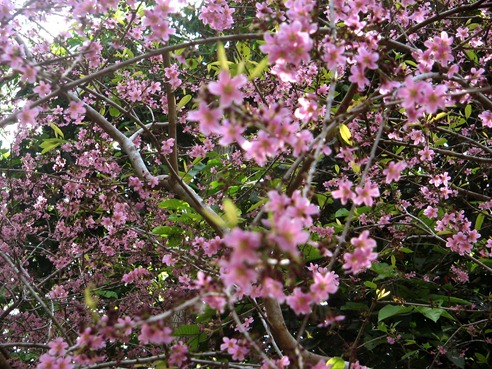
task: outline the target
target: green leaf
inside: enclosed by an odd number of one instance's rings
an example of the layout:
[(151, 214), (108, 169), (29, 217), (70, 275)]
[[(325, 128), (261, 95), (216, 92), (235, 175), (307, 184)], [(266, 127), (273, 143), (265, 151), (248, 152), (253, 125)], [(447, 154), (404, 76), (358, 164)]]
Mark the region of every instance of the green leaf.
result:
[(153, 229), (152, 233), (158, 235), (165, 237), (170, 237), (183, 234), (185, 231), (181, 228), (177, 227), (165, 226), (158, 226)]
[(365, 281), (364, 284), (367, 287), (372, 289), (376, 289), (377, 288), (377, 284), (371, 281)]
[(419, 307), (415, 307), (415, 311), (419, 312), (427, 318), (435, 322), (437, 322), (441, 316), (445, 309), (424, 307), (418, 306)]
[(44, 141), (40, 144), (40, 146), (43, 150), (42, 149), (41, 154), (44, 154), (55, 149), (55, 148), (59, 146), (63, 143), (65, 142), (65, 140), (58, 138), (49, 138), (49, 139), (42, 140)]
[(260, 76), (267, 67), (268, 65), (268, 57), (265, 57), (259, 62), (251, 73), (249, 79), (252, 80)]
[(64, 138), (64, 135), (60, 128), (56, 125), (54, 123), (50, 122), (49, 124), (50, 126), (53, 130), (56, 138)]
[(198, 335), (200, 332), (198, 325), (181, 325), (173, 331), (173, 336), (187, 336)]
[(485, 214), (481, 212), (482, 213), (479, 213), (477, 217), (475, 222), (475, 226), (474, 229), (478, 231), (480, 231), (484, 220), (485, 218)]
[(101, 290), (96, 290), (95, 289), (94, 294), (101, 296), (105, 298), (111, 298), (118, 299), (118, 295), (117, 293), (113, 291)]
[(329, 365), (330, 369), (344, 369), (345, 367), (345, 362), (342, 358), (338, 357), (333, 357), (329, 360), (328, 360), (326, 364)]
[(345, 217), (349, 214), (349, 210), (345, 208), (341, 208), (336, 211), (335, 216), (337, 218), (341, 217)]
[(233, 201), (229, 199), (225, 199), (223, 203), (224, 214), (226, 223), (228, 227), (232, 228), (235, 227), (238, 223), (239, 219), (240, 211), (233, 202)]
[(178, 111), (186, 105), (192, 98), (192, 96), (188, 94), (189, 95), (185, 95), (179, 102), (176, 109)]
[(117, 108), (113, 106), (110, 106), (109, 108), (109, 112), (111, 117), (115, 117), (115, 118), (120, 116), (121, 114), (120, 110)]
[(182, 200), (176, 199), (168, 199), (160, 202), (159, 201), (158, 207), (162, 209), (175, 210), (187, 208), (189, 208), (189, 204), (186, 202)]
[(217, 48), (217, 54), (219, 65), (221, 70), (228, 70), (228, 62), (224, 46), (222, 43), (218, 43)]
[(378, 316), (378, 321), (381, 321), (388, 318), (396, 315), (405, 314), (411, 312), (413, 309), (413, 307), (402, 306), (398, 305), (386, 305), (379, 311)]
[(339, 128), (340, 135), (343, 141), (349, 145), (352, 145), (351, 138), (352, 137), (351, 134), (350, 130), (346, 125), (342, 123)]
[(472, 107), (469, 103), (465, 108), (465, 118), (468, 119), (471, 115), (472, 111)]

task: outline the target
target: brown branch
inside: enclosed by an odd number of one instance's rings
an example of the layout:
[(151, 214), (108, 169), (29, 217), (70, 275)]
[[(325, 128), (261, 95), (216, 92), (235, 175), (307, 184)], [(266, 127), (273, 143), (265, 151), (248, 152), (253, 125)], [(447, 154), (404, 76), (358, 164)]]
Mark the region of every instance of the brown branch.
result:
[[(177, 144), (178, 146), (177, 137), (177, 117), (175, 95), (172, 87), (169, 81), (166, 81), (165, 84), (167, 97), (168, 111), (168, 123), (169, 121), (168, 132), (169, 138), (174, 139), (174, 143), (170, 157), (170, 163), (174, 171), (178, 172), (178, 157)], [(164, 52), (163, 56), (164, 68), (171, 68), (169, 52)]]
[[(302, 347), (292, 335), (289, 331), (285, 323), (280, 305), (277, 300), (268, 298), (264, 300), (264, 304), (267, 315), (267, 319), (269, 323), (272, 334), (275, 340), (285, 353), (292, 358), (298, 351), (300, 353), (304, 362), (314, 365), (321, 361), (325, 362), (329, 360), (330, 357), (319, 355), (311, 352)], [(348, 369), (350, 364), (346, 361), (344, 369)]]

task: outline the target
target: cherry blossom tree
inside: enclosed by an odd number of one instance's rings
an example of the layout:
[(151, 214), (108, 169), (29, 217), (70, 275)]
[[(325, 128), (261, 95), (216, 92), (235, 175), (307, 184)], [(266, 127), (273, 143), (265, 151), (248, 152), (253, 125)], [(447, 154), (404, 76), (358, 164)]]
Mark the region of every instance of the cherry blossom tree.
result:
[[(3, 141), (0, 160), (0, 368), (56, 369), (229, 367), (234, 368), (490, 368), (492, 240), (492, 173), (491, 2), (487, 0), (325, 0), (291, 0), (117, 1), (0, 0), (0, 127), (13, 135)], [(50, 27), (55, 22), (66, 24), (67, 30), (57, 35)]]

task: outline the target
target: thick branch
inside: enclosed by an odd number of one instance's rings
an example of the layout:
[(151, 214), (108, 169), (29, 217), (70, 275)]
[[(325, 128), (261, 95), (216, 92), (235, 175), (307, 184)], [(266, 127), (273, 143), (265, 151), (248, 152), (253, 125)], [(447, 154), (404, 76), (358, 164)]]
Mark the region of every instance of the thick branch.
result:
[[(327, 362), (331, 357), (322, 356), (308, 351), (301, 346), (299, 344), (289, 331), (284, 320), (280, 305), (276, 300), (270, 298), (264, 299), (264, 304), (266, 311), (268, 320), (272, 334), (275, 340), (285, 353), (289, 356), (291, 356), (297, 352), (300, 352), (305, 363), (315, 364), (321, 361)], [(345, 369), (348, 369), (350, 365), (349, 362), (345, 362)]]

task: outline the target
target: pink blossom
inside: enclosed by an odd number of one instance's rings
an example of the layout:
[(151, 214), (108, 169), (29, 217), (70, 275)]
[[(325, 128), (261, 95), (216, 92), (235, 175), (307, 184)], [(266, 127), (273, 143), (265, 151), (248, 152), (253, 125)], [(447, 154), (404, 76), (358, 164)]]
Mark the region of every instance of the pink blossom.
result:
[(241, 361), (244, 360), (245, 356), (249, 351), (245, 346), (239, 343), (237, 339), (233, 338), (223, 337), (223, 342), (220, 347), (221, 350), (226, 351), (231, 355), (233, 360), (237, 360)]
[(174, 145), (174, 139), (172, 138), (168, 138), (170, 139), (165, 140), (162, 142), (161, 151), (162, 154), (167, 155), (172, 153), (172, 149)]
[(172, 333), (172, 329), (163, 325), (164, 324), (160, 321), (156, 323), (144, 323), (141, 329), (141, 333), (138, 337), (139, 341), (143, 344), (168, 344), (172, 342), (173, 338), (171, 335)]
[(312, 285), (310, 286), (310, 290), (313, 295), (315, 302), (319, 303), (319, 302), (327, 300), (329, 295), (335, 293), (338, 289), (339, 282), (338, 279), (338, 275), (333, 272), (323, 273), (318, 272), (314, 272), (313, 277), (314, 281)]
[(50, 94), (51, 92), (51, 86), (43, 81), (40, 81), (38, 86), (37, 86), (32, 90), (36, 93), (41, 97), (44, 97)]
[(284, 65), (289, 64), (298, 65), (302, 62), (306, 63), (310, 60), (309, 53), (313, 45), (308, 33), (302, 31), (302, 25), (300, 21), (295, 21), (290, 24), (284, 23), (281, 24), (279, 30), (275, 35), (265, 34), (265, 38), (266, 44), (260, 46), (260, 50), (269, 55), (270, 62), (280, 65)]
[(351, 244), (355, 246), (355, 250), (351, 253), (347, 252), (344, 256), (345, 263), (342, 268), (346, 269), (350, 273), (356, 274), (368, 268), (372, 265), (372, 261), (376, 260), (378, 254), (372, 251), (376, 246), (376, 241), (369, 237), (369, 231), (365, 230), (360, 234), (358, 238), (351, 238)]
[(356, 190), (357, 195), (354, 200), (355, 205), (359, 205), (364, 204), (368, 206), (372, 206), (374, 201), (373, 200), (374, 197), (378, 197), (380, 195), (379, 190), (376, 184), (370, 181), (366, 181), (363, 188), (357, 187)]
[(287, 297), (286, 301), (289, 306), (294, 312), (294, 313), (298, 315), (303, 314), (307, 314), (311, 313), (311, 306), (314, 302), (310, 293), (305, 293), (298, 287), (296, 287), (291, 295)]
[(219, 77), (217, 82), (213, 82), (209, 83), (208, 88), (211, 93), (220, 97), (220, 104), (224, 109), (232, 105), (232, 103), (241, 104), (243, 98), (243, 94), (240, 90), (247, 82), (247, 78), (243, 75), (239, 75), (231, 78), (229, 71), (224, 70), (219, 73)]
[(361, 90), (366, 86), (369, 85), (369, 80), (365, 77), (364, 70), (358, 66), (356, 65), (355, 65), (350, 68), (350, 72), (349, 81), (353, 83), (356, 83), (360, 91)]
[(386, 176), (385, 182), (388, 184), (392, 182), (393, 181), (397, 181), (400, 179), (400, 175), (401, 171), (405, 169), (407, 165), (404, 161), (397, 162), (391, 161), (388, 165), (388, 166), (383, 172)]
[(201, 133), (207, 136), (211, 134), (220, 132), (219, 121), (222, 115), (222, 109), (215, 109), (211, 108), (203, 101), (199, 103), (198, 110), (190, 111), (188, 114), (188, 119), (191, 121), (195, 121), (199, 122), (199, 126)]
[(231, 144), (236, 142), (241, 145), (246, 140), (241, 136), (245, 130), (245, 128), (237, 124), (232, 124), (228, 119), (223, 119), (220, 127), (217, 133), (222, 136), (219, 141), (220, 146), (227, 146)]
[(261, 241), (261, 236), (259, 233), (247, 231), (244, 231), (239, 228), (234, 228), (222, 238), (226, 245), (230, 247), (234, 250), (234, 257), (244, 261), (248, 263), (254, 263), (258, 258), (256, 251), (260, 245)]
[(49, 349), (48, 353), (53, 356), (62, 356), (65, 354), (67, 347), (68, 349), (68, 345), (60, 336), (53, 341), (52, 341), (47, 345), (51, 348)]
[(423, 214), (427, 216), (428, 218), (432, 219), (437, 218), (438, 214), (438, 209), (430, 206), (429, 206), (424, 210)]
[(28, 103), (18, 114), (18, 118), (21, 125), (36, 125), (36, 120), (35, 120), (39, 113), (39, 109), (36, 107), (30, 108)]
[(75, 120), (75, 119), (79, 118), (79, 116), (85, 113), (85, 109), (84, 104), (82, 101), (71, 101), (68, 108), (64, 111), (70, 116), (70, 118)]
[(287, 216), (283, 216), (275, 221), (272, 238), (277, 244), (280, 249), (293, 255), (297, 255), (298, 253), (297, 246), (307, 242), (309, 238), (309, 233), (303, 230), (301, 223)]
[(355, 59), (357, 62), (359, 67), (363, 70), (367, 69), (365, 68), (372, 69), (377, 69), (378, 67), (376, 63), (377, 62), (379, 58), (379, 54), (378, 53), (369, 51), (366, 47), (363, 46), (358, 49), (358, 53)]
[(263, 281), (261, 285), (262, 287), (262, 296), (264, 297), (268, 297), (273, 298), (279, 302), (279, 303), (283, 303), (286, 299), (285, 295), (283, 291), (283, 287), (282, 283), (269, 277), (266, 277)]
[(485, 127), (492, 128), (492, 111), (488, 110), (487, 110), (478, 115), (478, 118), (480, 118), (483, 126)]
[(346, 205), (348, 200), (353, 200), (355, 197), (355, 193), (351, 190), (353, 183), (350, 181), (346, 180), (340, 183), (339, 184), (339, 189), (331, 192), (331, 194), (334, 199), (340, 199), (342, 205)]
[(49, 354), (44, 354), (39, 357), (39, 363), (37, 367), (37, 369), (57, 369), (56, 362), (56, 358), (52, 356)]
[(236, 9), (230, 8), (225, 0), (206, 0), (200, 10), (201, 12), (199, 18), (203, 23), (205, 25), (209, 25), (213, 29), (217, 31), (222, 31), (230, 28), (234, 22), (232, 15)]
[(322, 60), (327, 63), (327, 67), (331, 70), (340, 66), (344, 66), (346, 62), (346, 58), (343, 54), (345, 50), (344, 46), (337, 46), (329, 42), (325, 46), (323, 51)]

